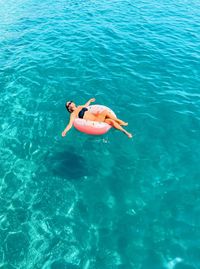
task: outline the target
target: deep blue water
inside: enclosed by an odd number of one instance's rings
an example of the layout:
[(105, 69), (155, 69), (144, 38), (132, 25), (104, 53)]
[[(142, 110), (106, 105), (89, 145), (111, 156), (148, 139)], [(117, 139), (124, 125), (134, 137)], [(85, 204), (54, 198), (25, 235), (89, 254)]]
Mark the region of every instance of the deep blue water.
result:
[[(72, 1), (0, 0), (0, 96), (1, 100), (0, 131), (0, 269), (107, 269), (111, 268), (126, 269), (200, 269), (200, 264), (200, 73), (200, 2), (186, 0), (134, 1), (128, 0), (100, 1), (96, 0)], [(68, 122), (69, 116), (65, 109), (65, 102), (72, 99), (78, 104), (82, 104), (92, 97), (96, 97), (96, 103), (108, 106), (122, 119), (129, 122), (127, 129), (135, 135), (131, 141), (122, 133), (111, 129), (106, 135), (96, 137), (83, 134), (73, 129), (62, 139), (61, 134)]]

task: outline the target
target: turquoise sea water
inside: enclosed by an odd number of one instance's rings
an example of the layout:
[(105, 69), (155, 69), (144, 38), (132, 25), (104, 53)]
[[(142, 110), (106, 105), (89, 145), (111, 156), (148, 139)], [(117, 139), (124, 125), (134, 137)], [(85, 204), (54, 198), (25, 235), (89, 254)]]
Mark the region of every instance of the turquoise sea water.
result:
[[(200, 85), (200, 1), (136, 0), (115, 0), (111, 1), (85, 0), (54, 1), (18, 0), (0, 0), (0, 95), (1, 101), (0, 132), (0, 269), (111, 269), (200, 269), (200, 264)], [(64, 106), (66, 100), (73, 100), (78, 104), (82, 104), (94, 96), (99, 104), (109, 106), (121, 118), (129, 122), (128, 130), (134, 133), (134, 137), (131, 141), (125, 135), (113, 130), (103, 136), (95, 137), (82, 134), (73, 129), (62, 139), (61, 134), (68, 121), (68, 115)]]

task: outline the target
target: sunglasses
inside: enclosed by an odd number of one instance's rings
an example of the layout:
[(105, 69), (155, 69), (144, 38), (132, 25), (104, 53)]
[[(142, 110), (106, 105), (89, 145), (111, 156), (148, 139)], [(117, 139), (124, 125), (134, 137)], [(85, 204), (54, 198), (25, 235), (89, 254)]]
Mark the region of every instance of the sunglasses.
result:
[(74, 102), (72, 101), (70, 101), (67, 106), (68, 109), (71, 104), (72, 103)]

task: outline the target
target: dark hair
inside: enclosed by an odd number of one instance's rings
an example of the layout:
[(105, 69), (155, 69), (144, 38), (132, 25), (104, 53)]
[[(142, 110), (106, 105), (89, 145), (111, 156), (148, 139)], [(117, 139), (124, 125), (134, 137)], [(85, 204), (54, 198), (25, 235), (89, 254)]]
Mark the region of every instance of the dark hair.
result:
[[(68, 102), (66, 102), (65, 106), (68, 112), (70, 113), (73, 112), (69, 109), (69, 105), (74, 101), (70, 101)], [(68, 105), (66, 104), (68, 103)]]

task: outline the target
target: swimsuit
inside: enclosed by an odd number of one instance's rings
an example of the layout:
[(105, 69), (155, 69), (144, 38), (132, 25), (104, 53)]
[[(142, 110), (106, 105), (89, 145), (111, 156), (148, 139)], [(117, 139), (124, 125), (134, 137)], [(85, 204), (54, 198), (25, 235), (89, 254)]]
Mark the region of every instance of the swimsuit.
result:
[(89, 110), (85, 107), (83, 107), (78, 114), (78, 117), (82, 119), (83, 119), (85, 112)]

